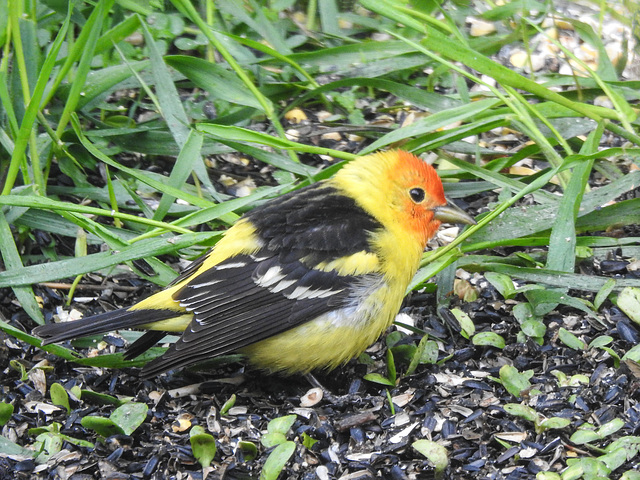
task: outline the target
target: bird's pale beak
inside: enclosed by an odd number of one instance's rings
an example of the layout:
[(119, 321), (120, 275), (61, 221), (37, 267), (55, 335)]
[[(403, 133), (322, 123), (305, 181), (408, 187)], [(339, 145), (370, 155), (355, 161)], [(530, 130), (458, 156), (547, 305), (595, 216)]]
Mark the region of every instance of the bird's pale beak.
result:
[(477, 222), (469, 215), (461, 209), (450, 203), (446, 205), (433, 208), (435, 219), (443, 223), (447, 223), (454, 224), (458, 223), (475, 225)]

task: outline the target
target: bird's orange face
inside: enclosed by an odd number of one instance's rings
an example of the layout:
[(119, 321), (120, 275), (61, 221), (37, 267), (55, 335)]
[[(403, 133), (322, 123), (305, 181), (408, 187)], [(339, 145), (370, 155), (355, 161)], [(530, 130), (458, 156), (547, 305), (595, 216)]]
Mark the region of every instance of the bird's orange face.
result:
[(392, 204), (395, 208), (399, 223), (405, 228), (419, 237), (421, 243), (425, 244), (436, 232), (441, 222), (434, 218), (434, 208), (443, 206), (447, 204), (444, 194), (442, 183), (434, 168), (419, 158), (407, 152), (397, 151), (397, 162), (395, 167), (389, 172), (391, 180), (394, 185)]
[[(399, 150), (392, 150), (360, 157), (347, 165), (330, 180), (331, 184), (350, 197), (356, 199), (359, 205), (372, 215), (390, 234), (389, 238), (402, 239), (403, 245), (398, 245), (399, 249), (406, 248), (409, 244), (423, 249), (427, 242), (436, 232), (443, 218), (447, 218), (439, 210), (447, 205), (441, 180), (433, 167), (411, 153)], [(458, 217), (453, 221), (469, 222)]]

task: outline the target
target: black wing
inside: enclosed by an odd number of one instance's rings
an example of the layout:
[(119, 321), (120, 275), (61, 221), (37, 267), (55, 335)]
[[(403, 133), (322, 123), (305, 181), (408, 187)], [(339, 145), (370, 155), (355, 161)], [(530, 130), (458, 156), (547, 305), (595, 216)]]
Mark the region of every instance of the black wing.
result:
[(194, 314), (194, 318), (179, 340), (160, 358), (153, 361), (145, 367), (143, 374), (151, 376), (163, 371), (232, 352), (292, 328), (331, 310), (342, 307), (349, 296), (354, 277), (314, 268), (320, 263), (360, 252), (371, 252), (367, 236), (381, 225), (356, 205), (350, 198), (340, 195), (332, 188), (316, 184), (299, 191), (286, 195), (253, 210), (247, 217), (254, 225), (264, 247), (254, 255), (240, 255), (230, 258), (193, 278), (184, 287), (174, 294), (174, 299)]
[(266, 243), (266, 248), (275, 252), (282, 253), (287, 251), (317, 255), (318, 262), (330, 260), (362, 251), (371, 252), (368, 240), (369, 233), (381, 228), (380, 223), (356, 204), (354, 200), (339, 193), (335, 188), (318, 183), (303, 189), (290, 193), (251, 211), (247, 216), (256, 227), (260, 236)]

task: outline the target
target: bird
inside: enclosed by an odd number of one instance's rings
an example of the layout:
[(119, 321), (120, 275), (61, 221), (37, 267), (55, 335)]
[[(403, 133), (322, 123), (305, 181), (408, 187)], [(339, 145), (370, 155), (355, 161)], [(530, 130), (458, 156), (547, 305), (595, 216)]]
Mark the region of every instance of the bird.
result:
[(122, 329), (139, 329), (147, 331), (125, 351), (125, 358), (135, 358), (173, 332), (181, 335), (162, 355), (152, 360), (142, 368), (141, 375), (147, 378), (223, 355), (242, 353), (253, 367), (282, 375), (307, 374), (314, 370), (332, 370), (359, 355), (382, 335), (397, 315), (409, 284), (416, 272), (427, 244), (442, 223), (475, 224), (474, 219), (445, 198), (442, 182), (433, 167), (412, 153), (400, 150), (390, 150), (356, 157), (331, 177), (270, 200), (246, 213), (228, 230), (211, 250), (188, 266), (169, 286), (131, 306), (69, 322), (46, 324), (33, 329), (44, 345)]

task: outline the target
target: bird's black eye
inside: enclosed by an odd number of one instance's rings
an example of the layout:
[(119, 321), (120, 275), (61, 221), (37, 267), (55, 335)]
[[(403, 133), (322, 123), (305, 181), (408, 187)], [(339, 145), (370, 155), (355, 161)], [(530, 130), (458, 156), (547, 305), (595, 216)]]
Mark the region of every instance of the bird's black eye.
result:
[(418, 203), (422, 202), (425, 198), (425, 191), (421, 188), (412, 188), (409, 192), (409, 194), (413, 202)]

